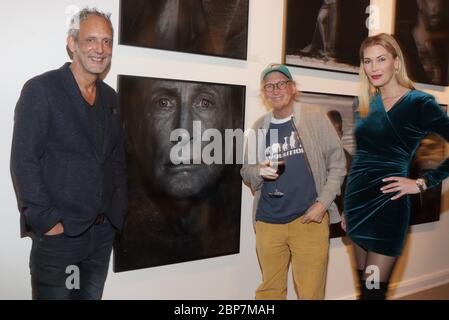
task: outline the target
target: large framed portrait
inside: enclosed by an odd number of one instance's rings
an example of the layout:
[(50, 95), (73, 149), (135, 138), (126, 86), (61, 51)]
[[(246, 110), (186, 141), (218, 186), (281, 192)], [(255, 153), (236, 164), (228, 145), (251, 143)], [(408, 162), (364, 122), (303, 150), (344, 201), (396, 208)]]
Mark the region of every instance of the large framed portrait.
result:
[(287, 0), (285, 40), (285, 64), (292, 66), (330, 70), (351, 73), (358, 73), (360, 62), (358, 54), (361, 43), (368, 35), (368, 29), (365, 24), (368, 17), (366, 10), (370, 4), (370, 0), (321, 0), (317, 1), (303, 0)]
[(120, 0), (120, 9), (119, 44), (143, 47), (217, 56), (246, 60), (247, 54), (248, 18), (249, 0), (228, 0), (224, 1), (216, 0)]
[(119, 75), (118, 90), (125, 128), (127, 162), (128, 166), (129, 205), (123, 231), (114, 245), (114, 271), (118, 272), (208, 258), (238, 253), (240, 240), (241, 180), (235, 141), (229, 139), (227, 132), (240, 129), (243, 133), (245, 86), (179, 80)]
[(449, 0), (396, 0), (395, 35), (399, 42), (403, 50), (407, 65), (408, 74), (412, 80), (423, 83), (446, 86), (449, 85)]
[[(355, 96), (310, 92), (301, 92), (300, 101), (313, 104), (317, 107), (321, 108), (322, 112), (328, 116), (341, 139), (347, 162), (347, 168), (349, 172), (356, 145), (353, 133), (354, 125), (353, 103)], [(431, 134), (423, 139), (410, 166), (410, 178), (416, 179), (427, 171), (435, 168), (445, 159), (445, 140), (435, 134)], [(412, 195), (411, 225), (431, 222), (439, 220), (441, 203), (441, 185), (420, 194)], [(342, 236), (346, 233), (340, 228), (340, 223), (330, 225), (330, 237), (333, 238)], [(344, 209), (343, 202), (346, 182), (346, 178), (342, 186), (342, 195), (337, 197), (336, 202), (341, 214)], [(442, 108), (448, 108), (443, 105)]]

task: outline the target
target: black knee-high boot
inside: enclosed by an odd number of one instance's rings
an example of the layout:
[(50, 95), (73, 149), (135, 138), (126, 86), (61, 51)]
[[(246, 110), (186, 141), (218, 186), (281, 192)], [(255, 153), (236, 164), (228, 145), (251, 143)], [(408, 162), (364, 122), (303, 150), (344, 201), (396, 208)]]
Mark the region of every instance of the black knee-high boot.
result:
[(385, 282), (373, 283), (373, 288), (371, 289), (367, 288), (366, 284), (367, 284), (365, 280), (361, 280), (361, 291), (360, 300), (386, 300), (386, 295), (388, 290), (389, 284), (389, 282)]

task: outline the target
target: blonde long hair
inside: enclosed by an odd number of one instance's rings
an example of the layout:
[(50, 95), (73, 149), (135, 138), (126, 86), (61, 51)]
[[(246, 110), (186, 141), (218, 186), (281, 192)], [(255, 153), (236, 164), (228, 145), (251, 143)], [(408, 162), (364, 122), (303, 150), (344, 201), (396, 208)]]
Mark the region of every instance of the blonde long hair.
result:
[(385, 48), (388, 52), (392, 54), (393, 58), (398, 58), (399, 65), (396, 74), (396, 79), (400, 85), (409, 89), (414, 89), (414, 84), (409, 78), (407, 74), (404, 56), (398, 43), (392, 36), (384, 33), (366, 38), (362, 43), (359, 51), (360, 61), (360, 86), (359, 105), (358, 110), (361, 117), (365, 117), (369, 112), (369, 105), (371, 100), (374, 96), (378, 89), (371, 84), (364, 69), (364, 50), (369, 47), (376, 45), (379, 45)]

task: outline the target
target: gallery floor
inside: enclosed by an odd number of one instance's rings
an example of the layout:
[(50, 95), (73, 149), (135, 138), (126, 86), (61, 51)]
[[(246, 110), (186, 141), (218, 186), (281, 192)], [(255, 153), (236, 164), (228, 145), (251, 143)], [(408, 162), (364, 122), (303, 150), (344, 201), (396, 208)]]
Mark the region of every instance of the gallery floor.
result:
[(411, 295), (399, 298), (398, 300), (449, 300), (449, 283), (447, 283), (447, 284), (427, 290), (422, 291)]

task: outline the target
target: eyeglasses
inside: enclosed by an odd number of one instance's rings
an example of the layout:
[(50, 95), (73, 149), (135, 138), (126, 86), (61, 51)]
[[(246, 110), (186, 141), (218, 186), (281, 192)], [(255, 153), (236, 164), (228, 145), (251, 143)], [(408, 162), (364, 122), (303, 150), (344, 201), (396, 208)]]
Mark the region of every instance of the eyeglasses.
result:
[(283, 90), (287, 88), (287, 84), (292, 80), (283, 80), (276, 83), (269, 83), (264, 85), (263, 87), (264, 91), (269, 92), (273, 92), (275, 88), (275, 87), (279, 90)]

